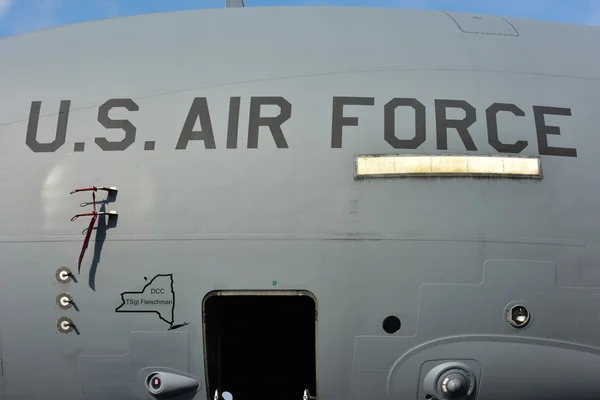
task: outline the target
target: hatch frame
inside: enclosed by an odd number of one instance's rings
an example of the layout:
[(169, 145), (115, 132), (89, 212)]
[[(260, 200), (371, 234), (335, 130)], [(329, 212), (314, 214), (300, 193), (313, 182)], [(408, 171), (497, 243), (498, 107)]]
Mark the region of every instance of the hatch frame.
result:
[(246, 290), (217, 289), (209, 292), (205, 295), (202, 301), (202, 339), (204, 375), (206, 391), (208, 399), (212, 398), (209, 387), (207, 339), (206, 312), (206, 301), (212, 297), (217, 296), (308, 296), (313, 300), (315, 307), (314, 319), (315, 327), (315, 384), (316, 392), (315, 394), (318, 399), (319, 389), (319, 369), (318, 357), (319, 353), (318, 338), (318, 321), (319, 307), (317, 298), (311, 291), (302, 289), (282, 289), (266, 290), (262, 289)]

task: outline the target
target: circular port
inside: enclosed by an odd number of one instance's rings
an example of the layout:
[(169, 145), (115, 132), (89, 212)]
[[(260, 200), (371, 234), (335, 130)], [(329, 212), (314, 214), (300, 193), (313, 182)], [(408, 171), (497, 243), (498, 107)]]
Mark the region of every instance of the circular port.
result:
[(461, 368), (453, 368), (442, 373), (438, 379), (438, 391), (441, 397), (441, 398), (450, 400), (455, 399), (466, 399), (472, 394), (474, 387), (474, 381), (469, 373), (465, 370)]
[(60, 293), (56, 298), (57, 305), (63, 310), (66, 310), (71, 308), (73, 299), (69, 293)]
[(442, 383), (441, 388), (444, 393), (450, 399), (464, 397), (468, 390), (468, 383), (465, 377), (459, 373), (455, 373), (447, 376)]
[(519, 304), (520, 305), (515, 305), (510, 308), (507, 313), (507, 319), (510, 324), (515, 327), (520, 328), (527, 326), (530, 321), (530, 313), (528, 309), (524, 306)]
[(58, 268), (55, 275), (56, 279), (59, 283), (64, 284), (69, 283), (72, 279), (72, 275), (71, 270), (67, 267), (61, 267), (59, 268)]
[(154, 376), (156, 377), (153, 377), (151, 383), (151, 387), (155, 390), (159, 390), (162, 384), (162, 383), (159, 377), (158, 376)]
[(426, 395), (423, 397), (427, 400), (433, 399), (438, 400), (465, 400), (470, 399), (473, 394), (476, 383), (476, 376), (471, 367), (464, 363), (452, 361), (448, 361), (435, 366), (428, 371), (422, 381), (422, 393)]
[(157, 372), (150, 374), (146, 379), (146, 380), (150, 393), (154, 394), (158, 394), (162, 391), (163, 387), (163, 383), (161, 375)]
[(74, 326), (73, 322), (70, 318), (66, 317), (62, 317), (58, 319), (57, 324), (57, 328), (61, 333), (66, 334), (67, 334), (73, 331), (73, 326)]
[(401, 322), (399, 318), (395, 316), (387, 316), (383, 321), (382, 326), (385, 332), (389, 334), (393, 334), (399, 331), (401, 327)]

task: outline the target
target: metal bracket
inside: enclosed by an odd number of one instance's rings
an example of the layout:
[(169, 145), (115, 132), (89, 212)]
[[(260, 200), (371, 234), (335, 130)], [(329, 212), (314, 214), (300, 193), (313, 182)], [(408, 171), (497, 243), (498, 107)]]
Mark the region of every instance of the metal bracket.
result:
[(87, 191), (94, 191), (94, 192), (99, 190), (103, 191), (107, 191), (110, 195), (115, 195), (118, 191), (119, 190), (115, 187), (94, 186), (93, 186), (88, 188), (76, 189), (71, 191), (70, 194)]
[(102, 216), (109, 215), (109, 221), (114, 220), (118, 215), (117, 211), (112, 210), (108, 212), (101, 212), (97, 211), (96, 202), (96, 192), (99, 190), (107, 191), (111, 195), (116, 195), (117, 191), (116, 187), (91, 186), (87, 188), (77, 189), (70, 192), (70, 194), (87, 191), (92, 191), (92, 199), (93, 211), (89, 213), (84, 213), (78, 214), (72, 217), (70, 221), (74, 221), (80, 217), (91, 217), (91, 219), (88, 228), (82, 232), (85, 236), (85, 237), (80, 254), (78, 264), (78, 274), (80, 273), (81, 265), (90, 240), (90, 237), (98, 216)]
[(89, 216), (89, 217), (98, 216), (104, 216), (108, 215), (109, 216), (109, 220), (113, 220), (117, 218), (118, 216), (118, 212), (114, 210), (110, 210), (112, 211), (104, 212), (95, 212), (78, 214), (72, 217), (71, 221), (74, 221), (80, 217), (84, 217)]

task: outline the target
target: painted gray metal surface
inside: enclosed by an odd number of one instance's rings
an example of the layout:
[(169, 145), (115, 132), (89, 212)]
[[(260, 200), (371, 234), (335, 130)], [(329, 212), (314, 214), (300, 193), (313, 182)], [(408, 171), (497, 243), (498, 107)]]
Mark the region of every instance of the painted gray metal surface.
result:
[(242, 0), (225, 0), (225, 7), (227, 8), (240, 7), (244, 7), (244, 1)]
[[(204, 295), (214, 289), (273, 289), (303, 289), (315, 294), (319, 306), (318, 389), (319, 399), (409, 399), (417, 395), (422, 363), (435, 358), (478, 360), (486, 383), (477, 390), (480, 399), (535, 398), (526, 388), (548, 383), (538, 370), (564, 359), (569, 383), (577, 382), (570, 398), (588, 398), (587, 388), (597, 390), (600, 286), (598, 152), (600, 28), (462, 14), (379, 9), (290, 7), (213, 10), (147, 15), (79, 24), (11, 37), (0, 41), (0, 211), (0, 249), (3, 278), (0, 282), (1, 398), (121, 399), (143, 396), (141, 370), (154, 365), (191, 374), (205, 387), (201, 305)], [(543, 181), (450, 179), (352, 180), (355, 154), (420, 153), (497, 154), (488, 139), (485, 110), (494, 103), (516, 104), (525, 115), (498, 114), (498, 126), (503, 143), (529, 142), (522, 155), (540, 154), (533, 106), (568, 108), (572, 115), (546, 116), (546, 125), (560, 126), (560, 135), (547, 135), (552, 146), (576, 149), (576, 157), (542, 155)], [(68, 195), (72, 189), (94, 185), (118, 186), (118, 197), (105, 208), (119, 211), (118, 224), (93, 235), (77, 283), (59, 284), (54, 278), (58, 267), (75, 269), (88, 219), (69, 222), (74, 214), (89, 211), (89, 194)], [(174, 332), (155, 315), (118, 313), (122, 293), (140, 290), (152, 276), (172, 273), (176, 297), (174, 324), (190, 322)], [(426, 107), (426, 140), (417, 150), (395, 149), (384, 138), (385, 104), (395, 98), (415, 98)], [(476, 109), (476, 121), (468, 129), (477, 150), (468, 152), (454, 129), (448, 129), (447, 149), (438, 149), (434, 101), (441, 99), (465, 100)], [(269, 128), (259, 127), (257, 148), (248, 148), (251, 97), (283, 97), (291, 106), (289, 118), (280, 126), (288, 148), (278, 148)], [(31, 103), (41, 101), (37, 141), (53, 141), (61, 100), (71, 100), (65, 144), (54, 152), (34, 153), (26, 144)], [(126, 119), (136, 128), (134, 142), (125, 151), (103, 151), (93, 138), (121, 141), (123, 130), (104, 128), (98, 111), (109, 99), (132, 99), (137, 108), (105, 110), (112, 120)], [(185, 149), (175, 149), (195, 97), (206, 98), (215, 143), (191, 139)], [(344, 106), (344, 117), (358, 117), (358, 126), (343, 126), (342, 148), (332, 148), (332, 101), (337, 96), (373, 98), (372, 106)], [(534, 314), (531, 326), (519, 332), (504, 322), (504, 307), (515, 301), (527, 304)], [(396, 110), (395, 137), (411, 139), (416, 131), (413, 109)], [(227, 148), (231, 105), (240, 97), (236, 148)], [(81, 334), (63, 335), (56, 330), (56, 320), (64, 314), (72, 318)], [(381, 322), (387, 315), (398, 315), (403, 328), (393, 337), (382, 331)], [(63, 291), (72, 295), (80, 311), (59, 309), (54, 298)], [(281, 109), (265, 105), (261, 116), (276, 117)], [(566, 398), (562, 391), (544, 393), (545, 399)], [(511, 389), (502, 382), (514, 382), (515, 375), (527, 377)], [(461, 119), (465, 114), (452, 110), (447, 117)], [(203, 389), (196, 398), (207, 399)]]

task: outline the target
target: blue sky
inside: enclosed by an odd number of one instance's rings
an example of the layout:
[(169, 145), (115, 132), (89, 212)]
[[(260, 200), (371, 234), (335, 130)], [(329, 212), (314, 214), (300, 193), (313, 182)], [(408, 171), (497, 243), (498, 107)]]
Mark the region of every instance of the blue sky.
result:
[[(0, 0), (0, 37), (3, 37), (58, 25), (104, 18), (159, 12), (205, 8), (222, 8), (225, 0)], [(600, 25), (600, 0), (245, 0), (246, 6), (301, 5), (338, 5), (432, 9), (451, 11), (462, 11), (500, 15), (510, 17), (526, 18), (594, 25)]]

